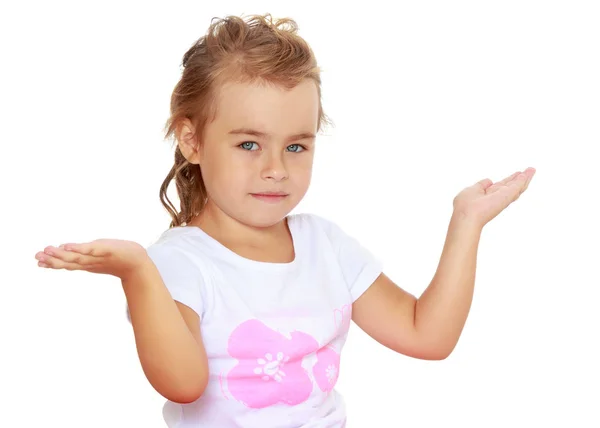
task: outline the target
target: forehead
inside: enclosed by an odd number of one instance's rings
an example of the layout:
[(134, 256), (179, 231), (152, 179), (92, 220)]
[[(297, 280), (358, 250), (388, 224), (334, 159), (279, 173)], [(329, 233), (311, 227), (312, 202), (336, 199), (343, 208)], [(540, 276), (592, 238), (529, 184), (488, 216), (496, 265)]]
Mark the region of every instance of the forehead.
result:
[(227, 132), (234, 128), (246, 127), (251, 128), (257, 128), (267, 133), (283, 137), (295, 132), (315, 132), (318, 122), (319, 100), (316, 82), (306, 79), (295, 87), (291, 89), (264, 83), (228, 83), (219, 88), (217, 95), (217, 113), (214, 124)]

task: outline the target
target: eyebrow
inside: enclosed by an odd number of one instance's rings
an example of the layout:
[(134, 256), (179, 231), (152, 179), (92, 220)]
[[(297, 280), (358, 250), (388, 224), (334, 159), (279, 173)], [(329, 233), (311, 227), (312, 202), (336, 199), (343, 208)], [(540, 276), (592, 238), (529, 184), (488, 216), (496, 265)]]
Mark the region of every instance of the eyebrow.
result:
[[(269, 138), (270, 136), (266, 133), (248, 128), (239, 128), (230, 131), (229, 134), (234, 135), (252, 135), (261, 138)], [(314, 133), (308, 132), (302, 132), (304, 133), (297, 134), (289, 137), (286, 141), (295, 141), (305, 139), (315, 139), (316, 137)]]

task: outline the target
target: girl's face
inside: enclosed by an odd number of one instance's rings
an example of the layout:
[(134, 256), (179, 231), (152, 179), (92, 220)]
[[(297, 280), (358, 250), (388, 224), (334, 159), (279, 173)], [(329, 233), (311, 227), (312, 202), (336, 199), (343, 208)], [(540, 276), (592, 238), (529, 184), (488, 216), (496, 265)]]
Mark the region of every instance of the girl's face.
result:
[(287, 90), (277, 86), (253, 84), (230, 84), (223, 86), (219, 92), (217, 114), (215, 120), (207, 125), (202, 143), (198, 153), (198, 160), (209, 199), (206, 209), (219, 211), (238, 221), (253, 227), (267, 227), (276, 224), (292, 211), (307, 193), (311, 179), (318, 119), (319, 100), (316, 84), (310, 80), (305, 80), (293, 89)]

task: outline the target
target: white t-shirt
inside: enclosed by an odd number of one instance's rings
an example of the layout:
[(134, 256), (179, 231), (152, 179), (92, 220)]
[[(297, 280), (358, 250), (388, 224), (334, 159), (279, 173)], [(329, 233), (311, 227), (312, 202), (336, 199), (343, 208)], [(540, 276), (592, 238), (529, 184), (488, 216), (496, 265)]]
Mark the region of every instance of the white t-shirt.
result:
[(166, 403), (163, 414), (170, 428), (226, 428), (233, 427), (256, 428), (340, 428), (345, 426), (346, 414), (343, 398), (334, 389), (339, 374), (340, 354), (346, 339), (351, 320), (352, 304), (374, 281), (382, 271), (379, 261), (356, 241), (331, 222), (313, 214), (295, 214), (288, 216), (288, 225), (294, 242), (295, 258), (291, 263), (270, 263), (254, 261), (238, 255), (196, 227), (178, 227), (167, 230), (147, 249), (173, 299), (187, 305), (199, 314), (204, 345), (208, 356), (210, 377), (205, 393), (195, 402), (188, 404)]

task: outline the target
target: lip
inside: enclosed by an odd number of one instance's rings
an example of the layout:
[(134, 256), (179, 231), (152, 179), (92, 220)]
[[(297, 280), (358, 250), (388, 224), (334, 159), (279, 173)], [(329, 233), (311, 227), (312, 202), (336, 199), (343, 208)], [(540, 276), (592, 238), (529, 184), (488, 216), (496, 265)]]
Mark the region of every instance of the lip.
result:
[(277, 203), (281, 201), (289, 195), (283, 192), (262, 192), (260, 193), (251, 193), (251, 196), (257, 199), (267, 203)]
[(268, 192), (252, 193), (252, 195), (261, 196), (286, 196), (288, 195), (284, 192), (276, 191), (266, 191)]

